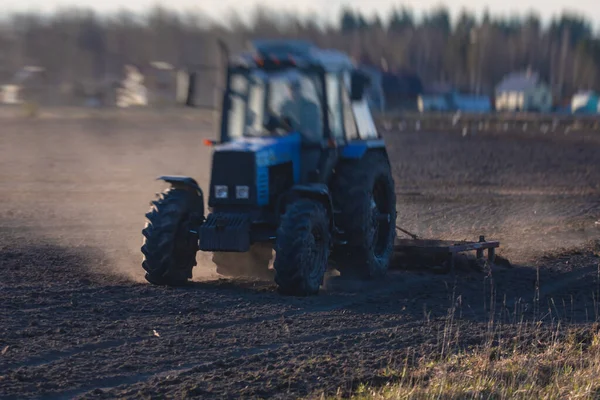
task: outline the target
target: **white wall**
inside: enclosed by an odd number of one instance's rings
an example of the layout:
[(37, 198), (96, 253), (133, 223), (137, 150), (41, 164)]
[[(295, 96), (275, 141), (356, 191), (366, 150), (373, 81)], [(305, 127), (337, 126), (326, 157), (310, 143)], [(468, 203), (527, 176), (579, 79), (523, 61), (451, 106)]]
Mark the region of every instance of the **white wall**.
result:
[(0, 87), (0, 103), (7, 104), (17, 104), (21, 103), (20, 96), (19, 96), (21, 88), (17, 85), (4, 85)]
[(543, 112), (547, 112), (551, 110), (552, 106), (552, 95), (550, 89), (545, 85), (540, 85), (530, 90), (524, 91), (501, 92), (496, 94), (496, 109), (499, 111), (532, 111), (537, 110)]

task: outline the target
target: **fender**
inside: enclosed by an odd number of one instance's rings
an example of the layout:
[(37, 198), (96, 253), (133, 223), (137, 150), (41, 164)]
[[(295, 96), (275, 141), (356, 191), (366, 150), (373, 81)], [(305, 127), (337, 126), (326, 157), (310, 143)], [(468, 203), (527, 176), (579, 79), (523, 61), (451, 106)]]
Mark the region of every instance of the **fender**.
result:
[(332, 201), (328, 186), (322, 183), (311, 183), (307, 184), (302, 184), (294, 185), (285, 198), (284, 208), (286, 204), (299, 198), (309, 198), (321, 202), (326, 208), (329, 218), (329, 224), (330, 232), (333, 232), (334, 228), (333, 207)]
[(358, 159), (362, 158), (365, 153), (369, 150), (385, 150), (385, 143), (383, 139), (372, 139), (370, 140), (361, 140), (351, 141), (345, 146), (343, 148), (341, 152), (341, 158), (346, 159)]
[(176, 189), (186, 189), (195, 191), (203, 199), (203, 194), (202, 190), (198, 184), (193, 178), (185, 176), (174, 176), (164, 175), (157, 178), (157, 180), (161, 180), (171, 184), (172, 187)]

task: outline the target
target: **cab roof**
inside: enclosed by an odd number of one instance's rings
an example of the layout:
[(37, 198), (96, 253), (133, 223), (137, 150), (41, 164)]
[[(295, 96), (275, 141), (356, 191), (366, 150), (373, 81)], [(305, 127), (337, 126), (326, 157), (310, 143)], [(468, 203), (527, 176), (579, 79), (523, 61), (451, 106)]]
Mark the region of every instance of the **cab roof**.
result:
[(325, 70), (334, 72), (336, 71), (354, 68), (354, 64), (350, 58), (345, 54), (339, 51), (330, 49), (322, 49), (307, 41), (297, 40), (256, 40), (252, 42), (252, 51), (239, 54), (230, 62), (234, 66), (240, 66), (250, 68), (259, 68), (263, 66), (265, 61), (270, 61), (275, 60), (277, 65), (292, 67), (306, 67), (311, 66), (321, 67)]

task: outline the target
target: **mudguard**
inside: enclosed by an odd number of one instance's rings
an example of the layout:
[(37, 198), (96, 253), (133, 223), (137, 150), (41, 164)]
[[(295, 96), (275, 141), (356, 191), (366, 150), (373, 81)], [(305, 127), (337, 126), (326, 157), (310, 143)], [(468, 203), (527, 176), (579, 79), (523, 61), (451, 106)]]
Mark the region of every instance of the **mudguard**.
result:
[(197, 194), (203, 198), (203, 192), (198, 184), (193, 178), (185, 176), (174, 176), (164, 175), (157, 178), (157, 180), (161, 180), (171, 184), (173, 188), (183, 188), (192, 189), (197, 192)]
[(362, 158), (367, 151), (373, 149), (381, 149), (385, 150), (385, 143), (383, 139), (373, 139), (371, 140), (365, 140), (351, 141), (342, 149), (341, 154), (341, 158), (346, 159), (358, 159)]
[(286, 204), (299, 198), (308, 198), (316, 200), (322, 203), (326, 208), (329, 218), (330, 231), (334, 230), (333, 206), (331, 197), (328, 186), (322, 183), (310, 183), (308, 184), (301, 184), (295, 185), (291, 188), (289, 193), (286, 197)]

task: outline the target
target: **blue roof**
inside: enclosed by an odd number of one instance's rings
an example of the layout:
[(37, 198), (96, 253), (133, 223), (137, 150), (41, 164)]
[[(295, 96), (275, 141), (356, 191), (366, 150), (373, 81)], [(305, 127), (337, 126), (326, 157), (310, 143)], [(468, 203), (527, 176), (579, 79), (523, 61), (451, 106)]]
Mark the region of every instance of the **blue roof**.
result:
[(286, 40), (277, 39), (273, 40), (256, 40), (252, 42), (253, 52), (243, 57), (247, 62), (250, 55), (259, 55), (262, 57), (270, 57), (285, 58), (292, 57), (301, 63), (321, 66), (329, 71), (334, 71), (344, 69), (353, 68), (354, 64), (350, 58), (345, 54), (337, 50), (325, 49), (319, 48), (310, 42), (301, 40)]

